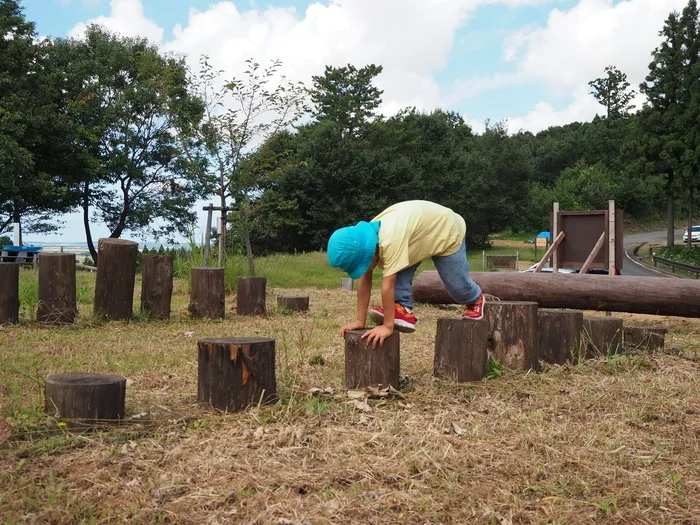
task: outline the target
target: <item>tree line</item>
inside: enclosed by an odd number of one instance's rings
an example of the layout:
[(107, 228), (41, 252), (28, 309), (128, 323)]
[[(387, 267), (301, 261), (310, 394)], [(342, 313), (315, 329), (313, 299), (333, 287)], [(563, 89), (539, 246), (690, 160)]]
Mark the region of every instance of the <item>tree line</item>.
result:
[(670, 231), (679, 214), (691, 221), (700, 164), (700, 27), (696, 0), (690, 0), (682, 12), (672, 12), (663, 25), (661, 44), (652, 51), (648, 74), (638, 89), (647, 99), (641, 110), (632, 109), (634, 93), (624, 73), (610, 65), (589, 86), (604, 110), (590, 122), (577, 122), (535, 133), (508, 129), (507, 122), (487, 123), (485, 131), (477, 134), (458, 113), (437, 109), (428, 113), (409, 107), (390, 117), (379, 114), (383, 94), (373, 82), (382, 71), (382, 65), (328, 67), (307, 86), (286, 80), (278, 60), (264, 66), (250, 59), (241, 78), (228, 79), (203, 55), (196, 72), (187, 67), (185, 57), (164, 54), (145, 39), (127, 38), (94, 25), (80, 38), (38, 39), (34, 24), (25, 18), (19, 0), (0, 0), (0, 234), (19, 221), (26, 231), (51, 231), (61, 227), (57, 218), (69, 211), (82, 210), (87, 243), (94, 260), (98, 259), (90, 228), (97, 220), (107, 225), (113, 238), (128, 234), (162, 240), (191, 233), (197, 200), (215, 197), (227, 220), (221, 241), (231, 250), (247, 252), (253, 272), (253, 254), (322, 250), (332, 229), (371, 217), (399, 199), (429, 199), (451, 207), (466, 218), (470, 246), (486, 244), (489, 234), (503, 230), (534, 231), (547, 228), (553, 200), (568, 210), (606, 208), (608, 199), (615, 199), (626, 215), (642, 221), (667, 216)]

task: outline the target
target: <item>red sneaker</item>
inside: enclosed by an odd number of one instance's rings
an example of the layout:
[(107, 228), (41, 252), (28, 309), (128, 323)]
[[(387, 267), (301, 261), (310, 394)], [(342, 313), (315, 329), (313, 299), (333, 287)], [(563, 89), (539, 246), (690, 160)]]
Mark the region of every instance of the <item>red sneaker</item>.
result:
[(485, 298), (483, 294), (477, 299), (477, 301), (470, 305), (465, 305), (463, 312), (461, 316), (462, 319), (479, 320), (483, 318), (484, 312)]
[[(396, 331), (407, 333), (411, 333), (415, 331), (415, 326), (417, 322), (416, 316), (408, 312), (405, 307), (395, 302), (395, 318), (394, 322)], [(371, 319), (378, 325), (382, 324), (384, 320), (384, 312), (382, 307), (373, 307), (368, 312)]]

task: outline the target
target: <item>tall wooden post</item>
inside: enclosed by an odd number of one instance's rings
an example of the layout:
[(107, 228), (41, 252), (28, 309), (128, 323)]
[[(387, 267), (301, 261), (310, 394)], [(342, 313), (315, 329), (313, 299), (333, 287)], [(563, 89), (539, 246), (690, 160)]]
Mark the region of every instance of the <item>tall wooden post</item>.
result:
[(207, 403), (215, 408), (232, 412), (243, 410), (250, 405), (274, 403), (278, 400), (275, 365), (275, 340), (270, 338), (252, 337), (237, 337), (221, 339), (202, 339), (198, 341), (198, 401)]
[(149, 312), (150, 319), (164, 320), (170, 318), (171, 308), (171, 302), (173, 286), (173, 257), (164, 255), (154, 255), (148, 254), (143, 256), (142, 273), (141, 306), (142, 310)]
[(266, 312), (266, 277), (239, 276), (237, 283), (237, 292), (236, 307), (238, 315), (264, 315)]
[(134, 293), (138, 243), (122, 239), (104, 238), (98, 240), (98, 262), (94, 301), (94, 314), (113, 320), (119, 320), (130, 319), (133, 315)]
[(367, 344), (366, 339), (362, 339), (362, 335), (369, 330), (366, 329), (345, 331), (345, 357), (346, 387), (351, 389), (382, 385), (386, 386), (390, 385), (398, 389), (399, 385), (400, 361), (400, 339), (398, 331), (394, 331), (392, 335), (385, 339), (382, 345), (375, 348)]
[(448, 318), (439, 318), (437, 322), (437, 330), (435, 340), (434, 376), (450, 378), (458, 382), (478, 381), (485, 377), (487, 369), (489, 331), (487, 322), (483, 320), (467, 320)]
[(537, 325), (538, 321), (537, 312), (538, 306), (537, 302), (513, 301), (487, 301), (485, 305), (484, 318), (487, 322), (489, 327), (490, 347), (491, 353), (502, 365), (523, 370), (527, 370), (537, 366)]
[(613, 275), (616, 267), (616, 209), (614, 200), (609, 200), (608, 217), (608, 222), (607, 226), (608, 230), (608, 257), (609, 275)]
[(76, 284), (76, 258), (74, 254), (66, 253), (40, 254), (38, 278), (39, 284), (39, 304), (37, 310), (37, 320), (42, 323), (49, 324), (73, 324), (77, 315)]
[(16, 324), (19, 320), (19, 264), (8, 262), (0, 262), (0, 324)]
[[(559, 232), (559, 203), (555, 202), (553, 205), (553, 230), (551, 233), (551, 237), (554, 241), (558, 238)], [(557, 246), (553, 253), (552, 265), (554, 273), (558, 273), (559, 269), (559, 251)]]
[(224, 268), (214, 268), (198, 267), (191, 270), (191, 282), (190, 303), (188, 309), (191, 314), (195, 317), (217, 319), (225, 317), (225, 277)]

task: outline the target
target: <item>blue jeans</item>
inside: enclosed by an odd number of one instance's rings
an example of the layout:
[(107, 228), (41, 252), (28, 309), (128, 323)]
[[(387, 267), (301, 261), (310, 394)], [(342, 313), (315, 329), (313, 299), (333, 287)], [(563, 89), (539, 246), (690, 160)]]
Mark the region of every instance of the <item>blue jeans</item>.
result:
[[(474, 303), (480, 296), (482, 292), (481, 288), (469, 277), (469, 265), (467, 257), (466, 242), (463, 239), (460, 249), (453, 254), (446, 256), (437, 256), (431, 257), (447, 292), (457, 303), (466, 305)], [(412, 288), (412, 282), (414, 274), (420, 263), (404, 269), (397, 273), (395, 285), (395, 301), (409, 309), (413, 309)]]

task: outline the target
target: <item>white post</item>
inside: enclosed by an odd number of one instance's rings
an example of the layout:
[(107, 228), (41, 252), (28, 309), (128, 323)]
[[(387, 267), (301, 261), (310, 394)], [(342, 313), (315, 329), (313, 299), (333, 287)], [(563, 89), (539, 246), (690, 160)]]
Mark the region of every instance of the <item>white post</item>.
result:
[[(553, 230), (550, 235), (552, 239), (556, 239), (559, 233), (558, 229), (559, 229), (558, 219), (559, 209), (559, 203), (554, 201), (553, 208)], [(558, 246), (554, 251), (553, 255), (552, 264), (554, 273), (558, 273), (559, 267)]]
[(614, 271), (616, 266), (615, 249), (616, 244), (615, 229), (615, 200), (609, 200), (608, 221), (608, 256), (609, 275), (614, 275)]
[(482, 271), (486, 271), (486, 258), (485, 251), (482, 251)]
[(223, 211), (222, 214), (218, 219), (218, 228), (217, 226), (219, 236), (218, 241), (219, 239), (219, 247), (218, 262), (219, 268), (223, 266), (224, 255), (225, 245), (224, 247), (225, 239), (224, 229), (223, 222), (224, 220), (223, 215)]
[(20, 245), (20, 223), (13, 223), (13, 243), (16, 247)]

